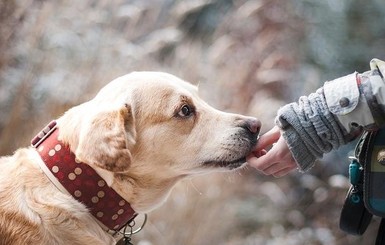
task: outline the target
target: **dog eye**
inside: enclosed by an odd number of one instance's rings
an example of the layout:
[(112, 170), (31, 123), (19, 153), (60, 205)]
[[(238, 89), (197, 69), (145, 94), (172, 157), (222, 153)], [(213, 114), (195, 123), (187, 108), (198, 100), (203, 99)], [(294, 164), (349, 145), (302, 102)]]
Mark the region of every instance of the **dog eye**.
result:
[(188, 117), (192, 115), (194, 111), (192, 107), (188, 105), (184, 105), (184, 107), (183, 105), (178, 113), (178, 116), (183, 117)]

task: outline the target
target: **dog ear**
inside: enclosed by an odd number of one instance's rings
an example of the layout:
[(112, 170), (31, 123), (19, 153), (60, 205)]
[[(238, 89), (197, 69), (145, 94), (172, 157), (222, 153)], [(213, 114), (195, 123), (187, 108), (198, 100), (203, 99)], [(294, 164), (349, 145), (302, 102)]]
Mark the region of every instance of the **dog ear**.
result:
[(135, 124), (131, 106), (126, 104), (124, 107), (116, 110), (99, 112), (94, 115), (83, 126), (79, 138), (79, 143), (75, 153), (78, 160), (112, 172), (122, 172), (127, 171), (130, 166), (132, 156), (131, 155), (131, 151), (135, 143), (136, 135)]

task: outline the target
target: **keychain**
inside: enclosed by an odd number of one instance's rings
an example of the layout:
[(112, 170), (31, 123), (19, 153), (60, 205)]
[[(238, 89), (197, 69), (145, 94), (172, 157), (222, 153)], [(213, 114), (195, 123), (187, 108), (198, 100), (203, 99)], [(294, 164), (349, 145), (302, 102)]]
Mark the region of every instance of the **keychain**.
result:
[(372, 214), (368, 212), (364, 204), (363, 193), (363, 169), (357, 159), (351, 156), (351, 162), (349, 166), (349, 178), (351, 185), (348, 192), (341, 212), (340, 221), (340, 228), (344, 231), (350, 234), (357, 235), (362, 235), (367, 228), (372, 218)]

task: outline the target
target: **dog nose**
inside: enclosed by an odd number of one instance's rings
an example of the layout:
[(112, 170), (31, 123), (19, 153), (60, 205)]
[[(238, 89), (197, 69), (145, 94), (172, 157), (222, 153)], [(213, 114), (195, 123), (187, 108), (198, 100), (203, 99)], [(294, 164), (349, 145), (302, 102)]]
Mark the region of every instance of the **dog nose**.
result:
[(259, 134), (259, 132), (261, 127), (261, 123), (258, 119), (251, 117), (249, 117), (245, 119), (245, 126), (251, 133), (255, 134)]

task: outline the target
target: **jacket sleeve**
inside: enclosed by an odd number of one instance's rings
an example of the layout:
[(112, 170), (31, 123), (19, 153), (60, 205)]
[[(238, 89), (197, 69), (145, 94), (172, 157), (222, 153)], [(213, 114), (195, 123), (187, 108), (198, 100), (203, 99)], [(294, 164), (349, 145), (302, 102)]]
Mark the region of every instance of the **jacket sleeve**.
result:
[(276, 124), (281, 128), (282, 134), (286, 141), (292, 154), (296, 161), (301, 171), (306, 171), (312, 167), (316, 159), (321, 158), (324, 154), (345, 144), (353, 140), (361, 133), (363, 128), (368, 130), (372, 130), (380, 127), (385, 126), (385, 80), (383, 76), (385, 73), (385, 62), (381, 61), (377, 59), (373, 59), (370, 63), (371, 70), (362, 74), (354, 73), (325, 83), (324, 86), (308, 96), (301, 96), (298, 102), (286, 105), (279, 110), (276, 120)]

